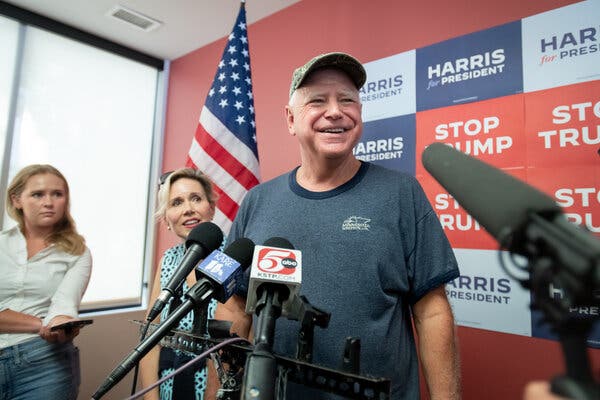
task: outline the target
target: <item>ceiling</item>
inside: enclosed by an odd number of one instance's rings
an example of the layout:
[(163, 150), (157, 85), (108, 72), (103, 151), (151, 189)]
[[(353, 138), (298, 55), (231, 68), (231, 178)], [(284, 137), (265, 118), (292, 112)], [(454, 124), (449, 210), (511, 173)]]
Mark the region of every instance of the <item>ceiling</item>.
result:
[[(5, 2), (36, 13), (158, 58), (172, 60), (230, 34), (238, 12), (240, 0), (57, 0), (4, 0)], [(247, 23), (251, 24), (299, 1), (300, 0), (248, 0), (246, 3)], [(110, 11), (118, 5), (161, 22), (159, 27), (150, 31), (146, 31), (109, 16)]]

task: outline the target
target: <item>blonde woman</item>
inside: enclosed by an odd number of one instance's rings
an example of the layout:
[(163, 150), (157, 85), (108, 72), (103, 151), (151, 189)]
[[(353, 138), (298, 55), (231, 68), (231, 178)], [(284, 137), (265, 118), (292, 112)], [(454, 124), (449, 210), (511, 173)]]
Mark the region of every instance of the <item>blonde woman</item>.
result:
[(54, 166), (37, 164), (25, 167), (14, 177), (7, 190), (6, 202), (8, 215), (17, 222), (17, 226), (0, 233), (0, 367), (4, 372), (0, 374), (0, 392), (4, 395), (3, 399), (76, 399), (80, 384), (79, 353), (71, 340), (80, 332), (77, 328), (70, 330), (61, 329), (51, 332), (51, 327), (77, 318), (80, 302), (89, 281), (92, 265), (92, 259), (83, 237), (77, 233), (74, 222), (70, 214), (69, 188), (65, 178)]
[[(161, 259), (153, 284), (149, 304), (154, 304), (162, 288), (169, 282), (185, 253), (184, 243), (193, 228), (204, 222), (209, 222), (214, 218), (216, 203), (216, 196), (209, 178), (200, 171), (190, 168), (182, 168), (163, 175), (158, 195), (158, 209), (156, 213), (157, 218), (164, 221), (168, 229), (180, 239), (180, 243), (166, 250)], [(208, 383), (207, 369), (198, 363), (196, 368), (189, 368), (160, 385), (160, 389), (153, 390), (145, 396), (145, 400), (202, 400)], [(140, 375), (143, 386), (147, 387), (192, 359), (192, 357), (182, 352), (157, 346), (140, 362)], [(217, 301), (211, 300), (205, 309), (197, 309), (189, 313), (178, 323), (177, 330), (201, 332), (206, 329), (207, 320), (213, 318)], [(171, 300), (160, 316), (163, 321), (184, 299), (183, 294), (197, 282), (193, 271), (186, 279), (180, 293)]]

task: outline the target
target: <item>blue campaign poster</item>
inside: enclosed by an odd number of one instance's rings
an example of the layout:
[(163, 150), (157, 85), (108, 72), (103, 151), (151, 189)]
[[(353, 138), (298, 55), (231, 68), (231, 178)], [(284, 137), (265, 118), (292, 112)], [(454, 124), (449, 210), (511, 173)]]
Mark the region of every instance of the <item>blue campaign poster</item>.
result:
[(521, 44), (521, 21), (515, 21), (507, 24), (455, 38), (417, 50), (416, 59), (416, 79), (417, 111), (425, 110), (483, 100), (523, 92), (523, 74)]
[(353, 151), (356, 157), (361, 160), (372, 162), (387, 168), (405, 172), (414, 175), (415, 171), (416, 123), (416, 118), (415, 114), (409, 114), (400, 116), (372, 121), (364, 123), (364, 128), (362, 138)]

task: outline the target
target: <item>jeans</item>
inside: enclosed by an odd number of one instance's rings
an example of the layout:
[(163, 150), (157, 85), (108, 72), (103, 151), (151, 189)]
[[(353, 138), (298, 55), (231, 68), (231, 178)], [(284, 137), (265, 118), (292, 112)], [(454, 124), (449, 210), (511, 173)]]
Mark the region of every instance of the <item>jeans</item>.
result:
[(34, 338), (7, 348), (0, 349), (0, 400), (76, 400), (78, 393), (80, 382), (79, 349), (70, 342), (62, 344), (49, 343), (40, 338)]

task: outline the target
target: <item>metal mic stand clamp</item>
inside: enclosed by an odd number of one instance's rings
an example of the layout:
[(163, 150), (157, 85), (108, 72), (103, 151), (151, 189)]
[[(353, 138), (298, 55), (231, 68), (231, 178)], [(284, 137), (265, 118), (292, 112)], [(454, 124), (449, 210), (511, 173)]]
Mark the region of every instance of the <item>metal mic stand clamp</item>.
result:
[(243, 369), (230, 364), (226, 370), (223, 364), (224, 357), (217, 353), (211, 353), (210, 356), (215, 366), (215, 369), (219, 378), (220, 386), (217, 391), (216, 396), (216, 400), (237, 400), (239, 397), (241, 386), (241, 380), (243, 376)]
[[(578, 229), (560, 215), (550, 221), (536, 214), (531, 213), (523, 237), (513, 238), (513, 244), (518, 243), (523, 247), (518, 247), (517, 252), (526, 255), (529, 261), (530, 280), (521, 282), (524, 287), (530, 287), (533, 297), (532, 307), (541, 310), (545, 319), (559, 335), (566, 366), (566, 375), (554, 378), (552, 382), (553, 393), (579, 400), (600, 400), (600, 384), (594, 380), (587, 351), (586, 341), (597, 318), (583, 318), (570, 312), (576, 306), (598, 306), (600, 302), (597, 295), (600, 288), (600, 242), (586, 232)], [(551, 284), (564, 290), (564, 296), (559, 299), (550, 297), (549, 290)]]
[(299, 304), (293, 314), (288, 317), (291, 319), (298, 320), (301, 326), (298, 337), (298, 342), (297, 347), (296, 358), (302, 361), (308, 362), (312, 362), (312, 357), (314, 334), (314, 329), (315, 325), (325, 329), (328, 326), (331, 314), (321, 310), (311, 305), (304, 295), (298, 297)]
[(300, 325), (296, 354), (296, 360), (274, 354), (278, 370), (278, 392), (279, 398), (286, 390), (288, 381), (348, 398), (357, 399), (382, 400), (390, 398), (390, 380), (363, 376), (358, 375), (360, 370), (360, 340), (356, 338), (347, 338), (341, 370), (337, 370), (312, 364), (314, 331), (315, 325), (327, 329), (331, 314), (321, 310), (311, 305), (304, 295), (294, 298), (286, 318), (299, 321)]

